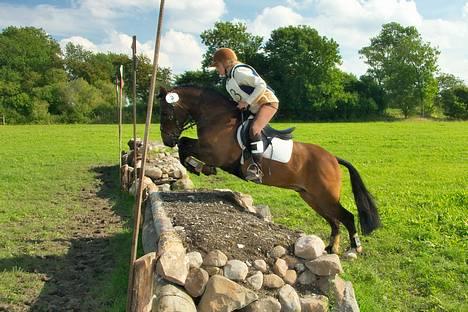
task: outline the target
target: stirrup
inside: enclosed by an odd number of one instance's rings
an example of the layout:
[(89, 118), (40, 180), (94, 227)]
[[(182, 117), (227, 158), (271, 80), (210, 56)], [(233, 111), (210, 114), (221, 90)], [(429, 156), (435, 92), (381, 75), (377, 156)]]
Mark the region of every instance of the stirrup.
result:
[(246, 170), (246, 174), (245, 178), (246, 180), (258, 183), (262, 183), (263, 172), (262, 172), (260, 168), (256, 163), (253, 163), (249, 165)]

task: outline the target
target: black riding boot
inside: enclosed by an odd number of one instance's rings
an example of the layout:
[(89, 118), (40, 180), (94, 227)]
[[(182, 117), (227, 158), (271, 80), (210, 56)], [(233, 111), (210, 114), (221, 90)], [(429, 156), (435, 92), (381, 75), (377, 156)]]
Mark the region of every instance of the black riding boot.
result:
[(250, 138), (250, 149), (252, 157), (252, 163), (247, 167), (245, 179), (251, 181), (258, 183), (262, 183), (263, 173), (261, 169), (261, 161), (263, 157), (264, 148), (262, 139), (260, 134), (255, 136), (251, 135)]

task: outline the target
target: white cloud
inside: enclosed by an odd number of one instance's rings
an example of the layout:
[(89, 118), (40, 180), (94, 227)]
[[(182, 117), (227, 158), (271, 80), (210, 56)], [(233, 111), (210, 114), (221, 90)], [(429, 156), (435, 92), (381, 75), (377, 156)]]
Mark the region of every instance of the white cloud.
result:
[(64, 39), (62, 39), (59, 43), (61, 47), (62, 50), (65, 51), (65, 48), (68, 43), (72, 43), (75, 45), (79, 45), (81, 46), (86, 50), (95, 52), (99, 51), (97, 47), (94, 43), (87, 39), (83, 37), (79, 36), (74, 36)]
[(248, 24), (249, 30), (255, 34), (263, 36), (266, 40), (271, 32), (271, 31), (277, 28), (292, 25), (298, 25), (304, 22), (304, 18), (299, 14), (295, 12), (290, 8), (283, 6), (276, 6), (271, 8), (269, 7), (265, 8), (255, 19), (253, 22)]
[(450, 21), (439, 19), (434, 20), (425, 20), (420, 30), (424, 41), (428, 41), (434, 46), (438, 47), (441, 52), (439, 59), (440, 68), (442, 72), (450, 73), (462, 78), (468, 83), (468, 51), (467, 47), (468, 33), (468, 20)]
[(111, 1), (105, 0), (77, 0), (75, 3), (75, 7), (78, 9), (90, 12), (92, 16), (99, 18), (110, 19), (115, 18), (121, 15), (126, 15), (135, 14), (135, 10), (141, 10), (156, 7), (157, 2), (150, 0), (115, 0)]
[[(161, 48), (159, 58), (159, 66), (172, 68), (172, 71), (177, 74), (187, 70), (192, 70), (199, 69), (201, 63), (203, 51), (196, 39), (193, 35), (172, 30), (170, 30), (161, 37)], [(59, 42), (63, 50), (68, 42), (81, 45), (87, 50), (106, 53), (108, 52), (121, 53), (129, 55), (131, 50), (132, 37), (126, 34), (113, 31), (109, 35), (106, 40), (100, 43), (94, 43), (87, 39), (79, 36), (75, 36), (63, 39)], [(150, 41), (142, 43), (137, 40), (137, 54), (144, 53), (152, 62), (154, 55), (154, 42)]]
[(283, 6), (269, 7), (264, 9), (253, 21), (247, 22), (250, 31), (268, 38), (272, 30), (285, 25), (291, 25), (306, 24), (318, 30), (319, 33), (338, 42), (343, 60), (342, 68), (358, 75), (364, 74), (367, 68), (357, 51), (370, 43), (370, 38), (375, 37), (381, 30), (383, 24), (396, 21), (404, 26), (416, 26), (425, 42), (429, 41), (433, 47), (439, 47), (442, 53), (439, 58), (439, 63), (442, 71), (452, 73), (468, 81), (468, 51), (465, 46), (468, 39), (468, 1), (462, 9), (463, 20), (424, 19), (417, 9), (415, 1), (409, 0), (287, 0), (287, 7)]
[(313, 2), (316, 0), (303, 0), (299, 1), (293, 0), (287, 0), (286, 3), (289, 6), (298, 9), (305, 8)]
[(194, 33), (198, 33), (213, 26), (214, 22), (218, 21), (227, 9), (223, 0), (199, 0), (195, 1), (191, 0), (179, 0), (177, 1), (168, 1), (168, 24), (169, 28), (185, 32)]
[(175, 73), (180, 73), (186, 70), (195, 70), (200, 68), (203, 52), (195, 37), (191, 34), (170, 30), (161, 39), (161, 66), (171, 67)]
[[(96, 52), (112, 52), (129, 54), (132, 37), (115, 29), (118, 21), (126, 15), (137, 14), (152, 9), (156, 10), (159, 4), (153, 0), (77, 0), (71, 2), (73, 6), (64, 8), (48, 5), (25, 6), (0, 3), (0, 28), (8, 26), (31, 26), (43, 28), (47, 33), (66, 38), (59, 41), (63, 49), (68, 42), (79, 44), (88, 50)], [(161, 43), (160, 62), (161, 66), (170, 66), (175, 73), (198, 68), (201, 61), (203, 52), (196, 38), (197, 33), (212, 26), (226, 11), (224, 0), (180, 0), (178, 1), (168, 1), (166, 5), (164, 29), (171, 29), (163, 35)], [(143, 43), (137, 42), (137, 50), (152, 59), (154, 54), (154, 42), (148, 41)], [(104, 39), (92, 42), (89, 38), (104, 37)]]
[(87, 33), (94, 32), (98, 29), (104, 29), (109, 27), (108, 21), (90, 18), (89, 13), (83, 10), (71, 8), (60, 8), (49, 5), (39, 5), (32, 7), (0, 3), (0, 28), (12, 25), (15, 26), (32, 26), (45, 29), (48, 33), (60, 36), (76, 34), (77, 30), (81, 33)]

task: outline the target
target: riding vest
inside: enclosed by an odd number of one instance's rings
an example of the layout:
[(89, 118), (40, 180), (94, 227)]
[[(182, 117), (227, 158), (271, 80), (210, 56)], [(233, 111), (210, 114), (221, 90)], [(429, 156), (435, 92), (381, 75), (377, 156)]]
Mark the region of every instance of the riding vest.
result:
[(273, 91), (251, 66), (241, 63), (235, 65), (230, 71), (227, 76), (226, 83), (226, 89), (234, 101), (238, 102), (242, 100), (246, 101), (249, 105), (249, 110), (254, 114), (258, 112), (260, 105), (268, 103), (278, 103), (279, 101)]

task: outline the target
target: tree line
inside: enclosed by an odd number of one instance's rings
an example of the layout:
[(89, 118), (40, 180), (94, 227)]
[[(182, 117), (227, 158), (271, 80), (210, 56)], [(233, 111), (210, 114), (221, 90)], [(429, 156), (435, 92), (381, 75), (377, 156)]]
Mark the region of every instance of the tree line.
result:
[[(85, 50), (82, 46), (68, 43), (62, 53), (58, 43), (41, 29), (30, 27), (9, 27), (0, 32), (0, 115), (6, 116), (7, 123), (112, 123), (117, 120), (116, 91), (116, 70), (120, 65), (124, 65), (124, 92), (127, 96), (124, 114), (124, 121), (131, 122), (131, 107), (128, 105), (131, 97), (132, 61), (127, 55), (112, 53), (95, 53)], [(152, 70), (151, 60), (142, 54), (137, 56), (137, 109), (139, 122), (144, 122), (150, 82)], [(170, 86), (173, 80), (171, 71), (167, 68), (160, 68), (158, 75), (158, 85)]]
[[(176, 84), (195, 84), (215, 88), (225, 93), (223, 82), (209, 66), (212, 54), (218, 47), (230, 47), (238, 53), (240, 60), (254, 66), (275, 91), (281, 103), (277, 119), (286, 120), (368, 120), (385, 118), (391, 109), (400, 111), (404, 117), (419, 115), (426, 117), (442, 113), (449, 118), (468, 119), (468, 87), (464, 81), (450, 74), (439, 72), (437, 64), (439, 51), (423, 40), (415, 27), (404, 27), (397, 23), (384, 24), (380, 33), (358, 52), (369, 68), (363, 76), (357, 77), (340, 69), (341, 61), (338, 44), (332, 39), (321, 35), (314, 29), (308, 26), (290, 26), (275, 29), (268, 40), (248, 33), (244, 23), (218, 22), (211, 28), (201, 33), (201, 41), (206, 47), (200, 70), (174, 75), (169, 68), (159, 68), (157, 86), (171, 87)], [(127, 99), (124, 114), (124, 121), (131, 122), (131, 79), (132, 61), (127, 55), (112, 53), (95, 53), (69, 42), (63, 52), (55, 40), (41, 29), (30, 27), (10, 27), (4, 28), (0, 35), (0, 115), (5, 115), (8, 123), (110, 123), (116, 121), (116, 68), (122, 64), (126, 73), (124, 88)], [(137, 58), (137, 119), (144, 122), (152, 69), (151, 61), (141, 53)], [(157, 107), (154, 118), (158, 118)]]

